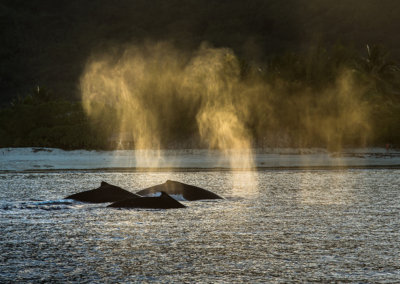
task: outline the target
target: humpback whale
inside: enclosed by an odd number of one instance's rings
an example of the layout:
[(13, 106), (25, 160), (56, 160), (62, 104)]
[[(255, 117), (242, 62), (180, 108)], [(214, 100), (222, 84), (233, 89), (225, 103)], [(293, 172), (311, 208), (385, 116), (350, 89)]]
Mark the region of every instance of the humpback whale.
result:
[(134, 208), (157, 209), (162, 209), (181, 208), (185, 208), (185, 206), (171, 197), (165, 192), (161, 192), (161, 195), (158, 197), (145, 197), (131, 198), (115, 202), (106, 207), (125, 208)]
[(224, 199), (216, 194), (210, 191), (194, 186), (175, 181), (167, 180), (165, 183), (147, 188), (137, 192), (136, 194), (143, 196), (150, 196), (158, 192), (164, 192), (170, 195), (182, 195), (186, 200), (191, 201), (205, 199)]
[(85, 191), (68, 196), (64, 199), (71, 199), (84, 202), (96, 203), (100, 203), (113, 202), (117, 201), (131, 198), (140, 197), (140, 196), (123, 189), (117, 186), (112, 185), (102, 181), (100, 187), (92, 190)]

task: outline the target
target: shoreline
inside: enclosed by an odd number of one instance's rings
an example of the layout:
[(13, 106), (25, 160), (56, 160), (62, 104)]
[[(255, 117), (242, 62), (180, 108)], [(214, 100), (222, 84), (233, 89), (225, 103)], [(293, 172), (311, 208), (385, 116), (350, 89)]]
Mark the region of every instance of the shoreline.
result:
[[(383, 169), (387, 168), (394, 169), (400, 168), (400, 151), (396, 149), (388, 151), (383, 148), (366, 148), (344, 149), (340, 152), (331, 153), (319, 148), (295, 149), (291, 148), (257, 149), (253, 151), (238, 151), (230, 150), (228, 153), (216, 150), (201, 150), (197, 149), (167, 150), (156, 151), (152, 150), (136, 150), (94, 151), (81, 150), (65, 151), (60, 149), (31, 147), (33, 148), (0, 148), (0, 173), (19, 172), (48, 172), (71, 171), (133, 172), (172, 171), (252, 171), (275, 170), (323, 170), (330, 169), (334, 170), (343, 169)], [(249, 153), (253, 154), (250, 158)]]
[(0, 170), (0, 175), (5, 174), (14, 173), (18, 174), (25, 173), (50, 173), (73, 172), (78, 172), (95, 173), (99, 172), (110, 173), (122, 173), (165, 172), (247, 172), (252, 171), (256, 172), (261, 171), (323, 171), (330, 170), (334, 171), (351, 170), (367, 170), (374, 169), (379, 170), (396, 169), (400, 169), (400, 165), (378, 165), (374, 166), (314, 166), (310, 167), (306, 166), (290, 167), (267, 167), (245, 168), (236, 169), (234, 168), (135, 168), (104, 168), (82, 169), (77, 168), (65, 169), (40, 169), (36, 170), (32, 169), (22, 170)]

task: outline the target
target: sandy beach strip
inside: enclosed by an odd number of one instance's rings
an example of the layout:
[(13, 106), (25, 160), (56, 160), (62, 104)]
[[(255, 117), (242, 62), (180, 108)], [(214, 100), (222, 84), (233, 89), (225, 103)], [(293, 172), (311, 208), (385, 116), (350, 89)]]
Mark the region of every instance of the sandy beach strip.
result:
[(396, 149), (371, 148), (344, 149), (339, 152), (329, 152), (324, 149), (299, 149), (285, 148), (257, 149), (244, 152), (232, 151), (226, 152), (215, 150), (190, 149), (176, 150), (163, 150), (159, 151), (149, 150), (132, 150), (98, 151), (76, 150), (71, 151), (49, 148), (0, 148), (0, 172), (37, 171), (80, 170), (136, 171), (157, 170), (165, 171), (170, 170), (225, 170), (274, 169), (324, 169), (347, 168), (400, 168), (400, 151)]

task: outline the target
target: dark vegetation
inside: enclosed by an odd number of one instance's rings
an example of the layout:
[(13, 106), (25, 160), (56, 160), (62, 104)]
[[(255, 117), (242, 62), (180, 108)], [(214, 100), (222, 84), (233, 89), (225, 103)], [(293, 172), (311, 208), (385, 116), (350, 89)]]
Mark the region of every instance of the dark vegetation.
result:
[[(89, 149), (106, 149), (110, 147), (109, 139), (113, 134), (113, 122), (115, 118), (111, 110), (99, 121), (89, 122), (80, 104), (79, 80), (87, 59), (92, 53), (108, 49), (113, 46), (142, 42), (147, 39), (172, 41), (174, 45), (183, 50), (194, 50), (205, 40), (214, 46), (232, 48), (240, 60), (242, 80), (246, 81), (258, 69), (263, 71), (257, 75), (257, 80), (263, 80), (281, 92), (270, 104), (280, 121), (269, 126), (267, 114), (263, 125), (254, 121), (247, 122), (257, 144), (264, 139), (263, 132), (275, 133), (284, 128), (292, 137), (286, 146), (327, 146), (324, 137), (312, 131), (305, 138), (300, 135), (304, 130), (298, 118), (302, 115), (302, 105), (295, 105), (300, 93), (311, 104), (324, 94), (323, 90), (330, 88), (344, 70), (350, 70), (360, 90), (359, 102), (368, 106), (368, 131), (373, 134), (363, 141), (351, 134), (351, 130), (345, 131), (341, 141), (345, 146), (400, 144), (400, 80), (398, 60), (400, 56), (400, 40), (398, 36), (400, 4), (397, 0), (360, 0), (342, 1), (306, 0), (302, 1), (260, 0), (200, 1), (126, 0), (116, 1), (38, 0), (34, 1), (4, 0), (0, 2), (0, 42), (0, 147), (46, 146), (68, 149), (84, 148)], [(180, 132), (180, 128), (169, 134), (175, 140), (194, 135), (196, 128), (194, 122), (186, 119), (184, 131)], [(321, 116), (337, 116), (340, 111), (340, 106), (327, 105), (318, 109)], [(254, 102), (253, 107), (262, 105), (257, 98)], [(162, 141), (166, 145), (173, 145), (173, 141)]]
[(45, 147), (57, 147), (65, 149), (76, 149), (83, 148), (87, 149), (104, 147), (103, 142), (108, 141), (98, 132), (93, 130), (86, 117), (80, 103), (56, 98), (56, 97), (44, 89), (34, 89), (31, 95), (16, 99), (11, 104), (11, 105), (0, 110), (0, 146), (5, 147), (9, 146), (18, 147), (40, 146)]

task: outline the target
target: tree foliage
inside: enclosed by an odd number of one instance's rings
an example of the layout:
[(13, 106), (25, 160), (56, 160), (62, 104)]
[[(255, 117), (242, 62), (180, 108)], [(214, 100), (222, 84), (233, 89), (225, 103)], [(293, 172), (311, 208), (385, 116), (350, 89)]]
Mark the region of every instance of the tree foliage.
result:
[[(238, 117), (252, 134), (254, 147), (288, 146), (297, 147), (327, 147), (333, 149), (344, 146), (383, 145), (387, 143), (400, 145), (400, 74), (398, 65), (381, 46), (366, 46), (365, 52), (359, 53), (354, 49), (337, 44), (328, 49), (318, 45), (305, 52), (290, 52), (272, 57), (263, 65), (255, 66), (243, 59), (239, 60), (241, 86), (245, 86), (244, 91), (236, 93), (231, 102), (245, 107), (251, 115), (244, 115), (238, 110)], [(115, 146), (112, 139), (118, 132), (118, 111), (111, 106), (103, 111), (95, 121), (89, 119), (85, 114), (79, 101), (73, 102), (61, 99), (42, 87), (36, 87), (29, 95), (15, 99), (6, 107), (0, 108), (0, 147), (15, 147), (32, 146), (55, 147), (66, 149), (109, 149)], [(160, 120), (161, 126), (162, 147), (201, 147), (196, 122), (196, 114), (200, 107), (201, 101), (190, 101), (190, 109), (173, 93), (166, 93), (163, 103), (157, 104), (155, 110), (162, 118), (167, 106), (174, 106), (174, 114), (167, 117), (173, 121)], [(144, 104), (149, 108), (155, 104), (151, 89), (143, 99)], [(247, 92), (246, 88), (250, 89), (261, 82), (270, 88), (257, 92)], [(222, 72), (230, 73), (229, 64)]]
[(80, 148), (84, 149), (103, 148), (106, 141), (105, 136), (100, 132), (94, 130), (85, 115), (80, 103), (56, 99), (52, 94), (43, 88), (37, 87), (30, 95), (16, 99), (7, 107), (0, 109), (0, 127), (1, 131), (0, 140), (0, 147), (25, 147), (29, 146), (54, 147), (66, 149), (75, 149)]

